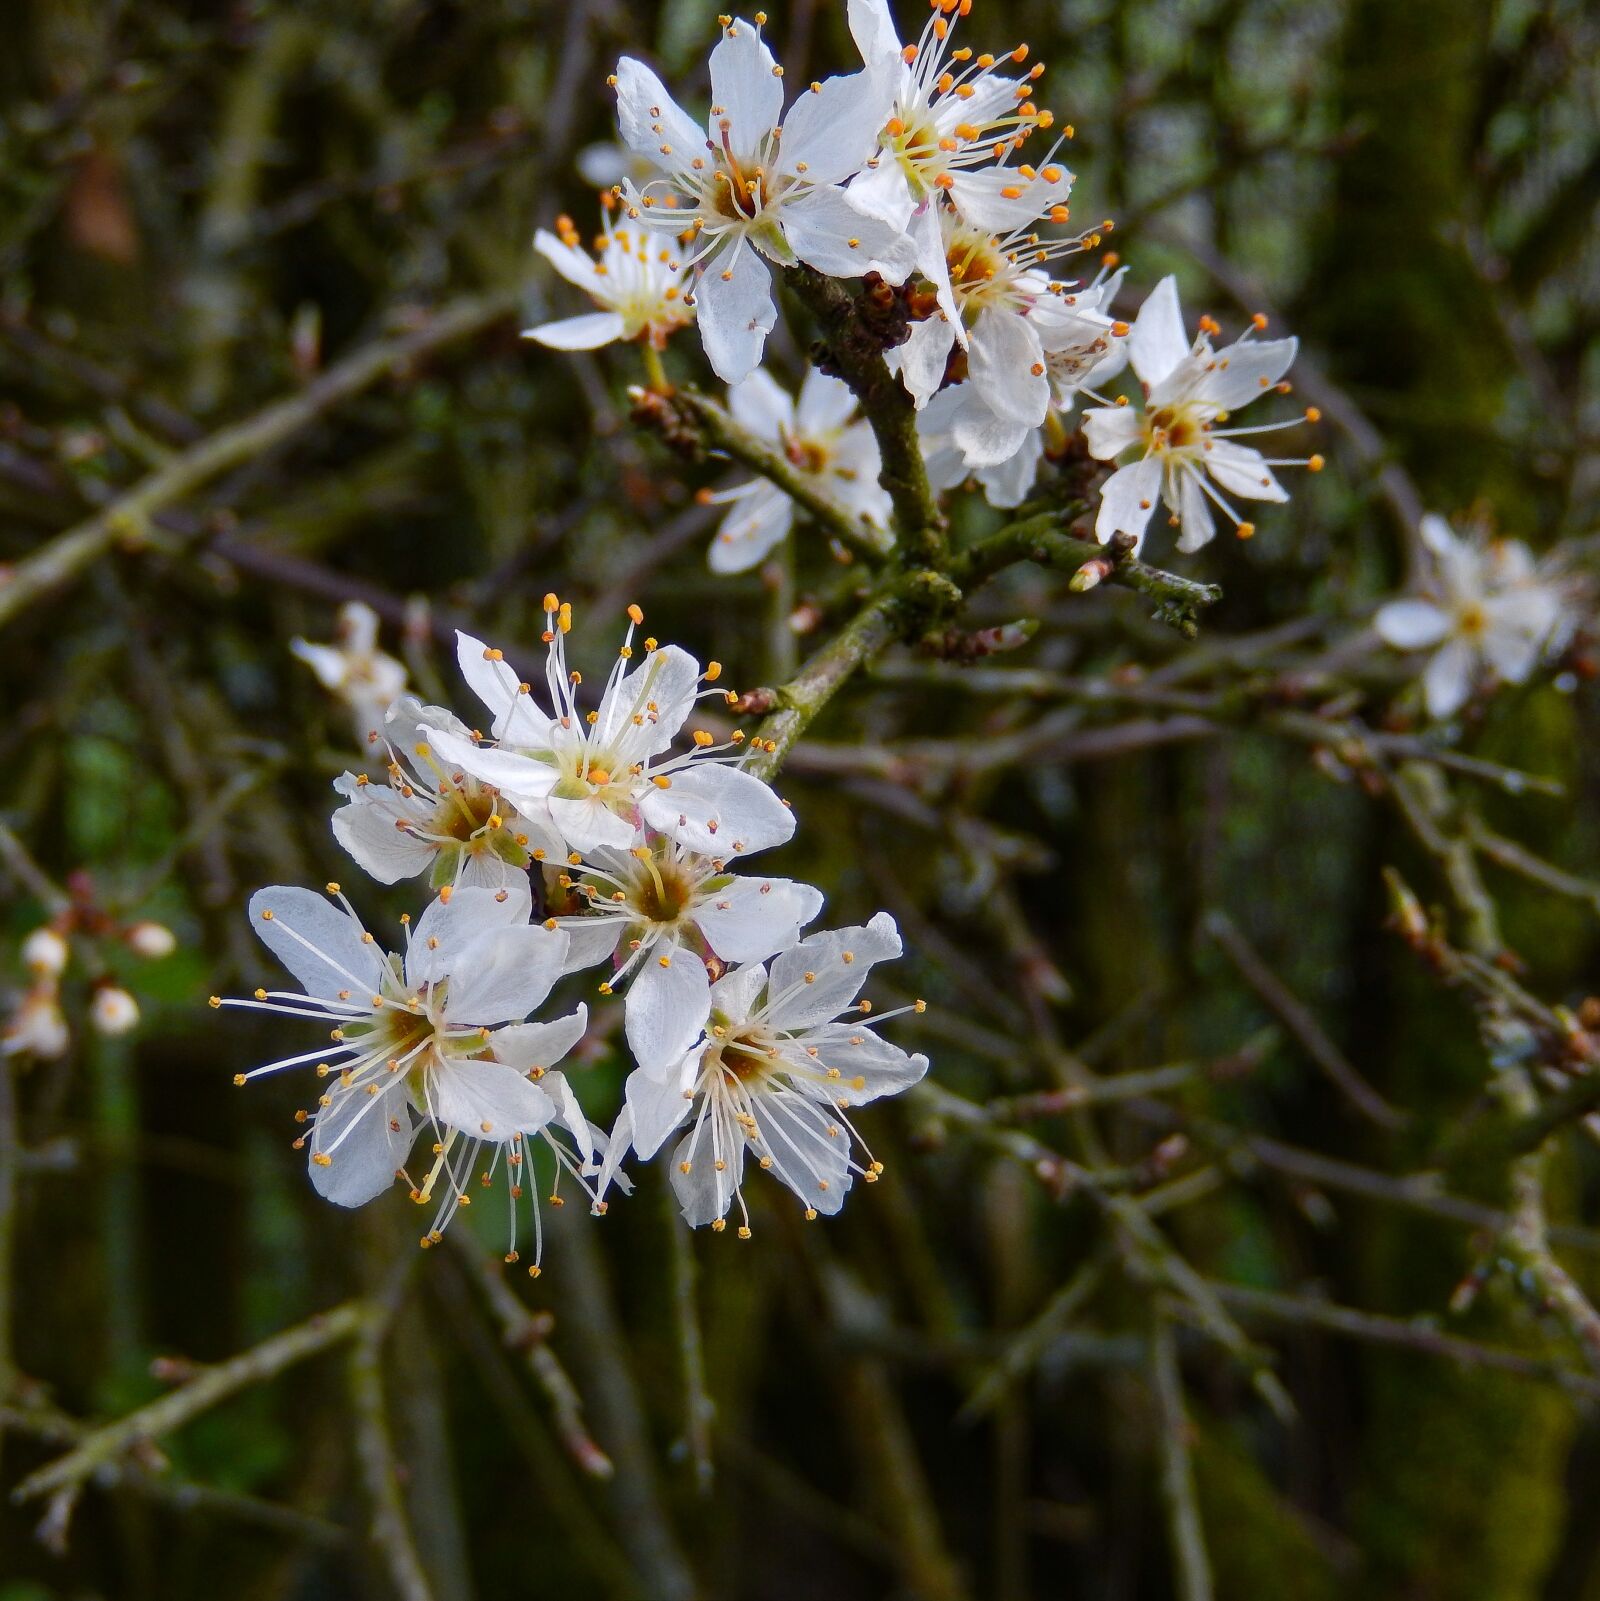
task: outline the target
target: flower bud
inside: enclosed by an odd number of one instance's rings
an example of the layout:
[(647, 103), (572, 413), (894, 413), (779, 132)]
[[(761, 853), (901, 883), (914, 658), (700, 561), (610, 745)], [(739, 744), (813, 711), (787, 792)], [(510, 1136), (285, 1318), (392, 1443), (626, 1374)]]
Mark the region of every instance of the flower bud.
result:
[(97, 989), (90, 1004), (91, 1020), (96, 1030), (103, 1035), (113, 1037), (125, 1034), (138, 1025), (140, 1014), (137, 1003), (132, 995), (120, 987), (109, 985)]
[(163, 958), (172, 954), (177, 948), (176, 936), (166, 926), (151, 920), (144, 920), (127, 929), (124, 937), (128, 946), (139, 956), (151, 960)]
[(70, 1044), (70, 1033), (57, 999), (57, 993), (53, 984), (42, 984), (26, 996), (0, 1036), (0, 1055), (27, 1054), (39, 1059), (54, 1059), (64, 1055)]
[(30, 972), (41, 977), (56, 978), (65, 970), (69, 955), (68, 943), (62, 935), (48, 926), (41, 926), (28, 935), (22, 944), (21, 955), (24, 964)]

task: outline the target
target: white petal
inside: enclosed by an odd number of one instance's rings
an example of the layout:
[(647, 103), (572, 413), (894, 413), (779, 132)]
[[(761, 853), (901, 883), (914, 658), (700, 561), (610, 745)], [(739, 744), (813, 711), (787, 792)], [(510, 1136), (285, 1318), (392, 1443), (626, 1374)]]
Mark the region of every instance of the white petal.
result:
[(1147, 525), (1162, 488), (1162, 468), (1158, 458), (1149, 457), (1117, 470), (1103, 487), (1101, 503), (1096, 522), (1096, 536), (1102, 544), (1107, 543), (1114, 533), (1121, 531), (1132, 534), (1136, 541), (1136, 551), (1142, 543)]
[(722, 856), (741, 855), (784, 843), (793, 835), (796, 819), (771, 788), (760, 780), (728, 765), (700, 762), (672, 773), (670, 789), (651, 788), (639, 803), (644, 822), (674, 840), (704, 854)]
[(451, 973), (444, 1014), (451, 1024), (485, 1027), (522, 1020), (543, 1001), (562, 973), (569, 943), (565, 932), (535, 925), (491, 930), (475, 939), (461, 952)]
[(569, 937), (569, 950), (563, 971), (570, 973), (583, 970), (608, 959), (613, 955), (626, 924), (626, 919), (615, 916), (577, 917), (563, 920), (561, 925)]
[(1099, 407), (1086, 410), (1081, 421), (1090, 454), (1099, 460), (1110, 461), (1143, 439), (1141, 415), (1132, 405), (1120, 407)]
[(756, 368), (777, 314), (771, 291), (770, 269), (749, 245), (738, 239), (716, 253), (698, 276), (695, 290), (698, 322), (708, 361), (720, 379), (729, 384), (739, 384)]
[(1297, 339), (1288, 339), (1269, 341), (1243, 340), (1216, 354), (1209, 369), (1196, 388), (1196, 394), (1228, 411), (1235, 411), (1271, 389), (1289, 368), (1297, 353)]
[(1226, 439), (1213, 439), (1204, 455), (1205, 464), (1211, 475), (1223, 489), (1235, 495), (1262, 501), (1286, 502), (1289, 496), (1278, 482), (1264, 458), (1258, 451)]
[(822, 894), (811, 886), (789, 880), (739, 876), (698, 904), (692, 915), (715, 954), (728, 963), (759, 962), (796, 942), (801, 928), (817, 916), (823, 905)]
[(729, 389), (728, 407), (735, 420), (748, 430), (767, 440), (777, 442), (784, 431), (792, 429), (795, 423), (795, 404), (793, 399), (765, 369), (756, 369), (747, 379)]
[(768, 980), (767, 969), (758, 963), (730, 969), (711, 986), (711, 1002), (712, 1008), (731, 1020), (740, 1021), (750, 1017), (762, 992), (766, 988)]
[(583, 1111), (581, 1103), (569, 1079), (563, 1072), (546, 1072), (538, 1084), (556, 1107), (556, 1121), (567, 1129), (573, 1140), (580, 1163), (586, 1172), (591, 1170), (597, 1143), (605, 1149), (605, 1135), (589, 1122)]
[[(918, 210), (918, 203), (909, 186), (904, 170), (898, 162), (886, 157), (875, 167), (865, 168), (849, 181), (848, 193), (860, 209), (897, 229), (908, 230), (914, 213)], [(918, 266), (924, 271), (928, 271), (919, 253)], [(935, 219), (934, 237), (942, 238)], [(940, 261), (944, 259), (942, 245), (937, 253)]]
[(249, 921), (259, 937), (309, 994), (325, 999), (335, 999), (341, 991), (350, 991), (363, 1001), (380, 992), (384, 959), (375, 942), (363, 941), (363, 930), (357, 921), (322, 896), (298, 887), (276, 886), (260, 890), (249, 899)]
[(782, 80), (775, 74), (775, 60), (756, 27), (737, 16), (723, 31), (709, 59), (713, 109), (711, 127), (727, 119), (732, 148), (737, 155), (753, 155), (764, 138), (780, 125), (783, 99)]
[(805, 1028), (833, 1019), (852, 1005), (875, 963), (900, 956), (902, 945), (893, 917), (881, 911), (867, 925), (813, 933), (771, 963), (767, 1015), (774, 1027), (789, 1030)]
[(579, 315), (538, 325), (526, 330), (525, 336), (549, 348), (572, 351), (595, 349), (624, 338), (627, 326), (619, 313), (603, 311)]
[(429, 746), (447, 764), (501, 790), (520, 810), (537, 812), (539, 804), (559, 780), (559, 773), (551, 763), (520, 754), (514, 750), (485, 745), (444, 730), (429, 730)]
[(619, 815), (598, 798), (571, 799), (556, 797), (547, 802), (554, 824), (572, 850), (586, 854), (601, 847), (628, 848), (633, 842), (636, 830), (634, 822)]
[[(954, 183), (948, 194), (955, 208), (968, 222), (983, 230), (1004, 235), (1039, 218), (1054, 205), (1067, 203), (1073, 180), (1071, 174), (1064, 171), (1056, 183), (1050, 183), (1041, 175), (1030, 181), (1009, 166), (990, 166), (953, 172)], [(968, 120), (977, 120), (969, 108), (965, 108)], [(1017, 191), (1008, 196), (1005, 191)]]
[(969, 391), (969, 401), (958, 410), (954, 417), (952, 435), (969, 469), (992, 467), (1012, 460), (1038, 426), (998, 415), (976, 394)]
[(1430, 602), (1418, 599), (1404, 599), (1384, 604), (1374, 616), (1374, 626), (1381, 640), (1397, 649), (1408, 650), (1432, 647), (1442, 641), (1449, 631), (1450, 621), (1446, 613)]
[(565, 280), (588, 293), (597, 296), (596, 285), (604, 283), (604, 277), (596, 271), (596, 261), (578, 246), (567, 244), (547, 230), (541, 228), (535, 234), (534, 245), (536, 252), (545, 258)]
[(943, 383), (955, 337), (953, 324), (941, 315), (913, 324), (906, 341), (884, 354), (890, 370), (896, 372), (919, 408), (925, 406)]
[(1476, 667), (1476, 654), (1464, 640), (1452, 639), (1445, 643), (1430, 660), (1424, 674), (1425, 699), (1429, 715), (1437, 720), (1453, 715), (1468, 698), (1472, 690)]
[[(619, 129), (627, 146), (665, 172), (686, 168), (690, 160), (704, 152), (706, 133), (679, 108), (655, 73), (641, 62), (624, 56), (616, 68)], [(669, 153), (662, 152), (662, 145), (670, 147)]]
[(1180, 501), (1178, 514), (1180, 529), (1177, 547), (1180, 552), (1190, 553), (1201, 548), (1213, 539), (1215, 531), (1215, 523), (1210, 504), (1202, 487), (1198, 471), (1190, 468), (1179, 468), (1178, 473)]
[(334, 813), (330, 823), (337, 841), (366, 872), (380, 883), (392, 884), (430, 870), (437, 848), (397, 825), (425, 819), (432, 808), (407, 802), (397, 792), (384, 785), (371, 784), (352, 790), (351, 802)]
[(813, 436), (845, 428), (855, 409), (855, 397), (847, 383), (816, 368), (810, 368), (807, 373), (799, 394), (795, 415), (799, 429), (804, 435)]
[(1008, 509), (1019, 506), (1033, 486), (1044, 451), (1043, 437), (1039, 430), (1031, 430), (1025, 434), (1021, 445), (1008, 460), (979, 470), (978, 477), (985, 491), (985, 497), (991, 506)]
[(665, 942), (647, 958), (628, 989), (625, 1012), (626, 1033), (629, 1048), (640, 1067), (655, 1072), (680, 1059), (703, 1031), (709, 1014), (709, 981), (703, 962), (692, 953)]
[[(849, 1145), (845, 1131), (815, 1104), (791, 1092), (779, 1090), (752, 1096), (752, 1107), (762, 1145), (774, 1163), (771, 1171), (795, 1192), (807, 1206), (828, 1215), (838, 1212), (853, 1181), (849, 1169)], [(832, 1137), (826, 1132), (831, 1126), (839, 1130)]]
[(975, 390), (996, 415), (1031, 428), (1042, 423), (1049, 403), (1049, 385), (1037, 332), (1022, 314), (999, 308), (989, 308), (981, 314), (971, 334), (969, 350), (969, 376)]
[(901, 52), (901, 44), (886, 0), (847, 0), (847, 19), (852, 38), (863, 58), (868, 64), (892, 58), (898, 62)]
[(517, 1069), (494, 1062), (454, 1061), (430, 1068), (426, 1076), (427, 1106), (439, 1123), (474, 1138), (507, 1143), (514, 1133), (531, 1133), (543, 1128), (555, 1116), (556, 1106), (549, 1096)]
[(1425, 547), (1436, 556), (1447, 556), (1456, 552), (1462, 543), (1444, 518), (1432, 513), (1423, 515), (1418, 524), (1418, 532)]
[[(693, 1131), (682, 1140), (672, 1156), (671, 1181), (685, 1218), (691, 1227), (704, 1226), (725, 1215), (739, 1184), (745, 1143), (741, 1135), (732, 1141), (732, 1148), (713, 1149), (709, 1124), (701, 1129), (697, 1147)], [(719, 1154), (725, 1167), (719, 1171), (715, 1164)]]
[(587, 1006), (580, 1004), (573, 1013), (565, 1017), (547, 1021), (516, 1024), (496, 1030), (491, 1043), (497, 1060), (525, 1074), (538, 1069), (548, 1069), (561, 1060), (582, 1038), (587, 1028), (588, 1017)]
[(740, 500), (721, 522), (708, 550), (708, 565), (713, 572), (728, 574), (746, 571), (760, 563), (789, 533), (793, 519), (793, 503), (782, 492), (765, 481), (752, 486), (751, 493)]
[(1152, 388), (1171, 373), (1190, 351), (1190, 342), (1184, 335), (1181, 310), (1175, 278), (1169, 275), (1158, 284), (1141, 307), (1128, 338), (1129, 355), (1136, 373), (1145, 385)]
[(820, 272), (838, 277), (858, 277), (875, 270), (889, 283), (901, 284), (915, 264), (915, 249), (908, 235), (854, 204), (845, 189), (815, 188), (782, 207), (784, 238), (797, 256)]
[[(547, 749), (550, 742), (550, 719), (534, 704), (530, 695), (522, 692), (517, 673), (480, 640), (459, 630), (457, 634), (457, 664), (465, 680), (492, 716), (490, 735), (520, 749)], [(465, 737), (459, 721), (453, 719), (439, 727), (442, 731)]]
[(841, 183), (860, 170), (876, 149), (880, 134), (892, 111), (894, 88), (899, 76), (896, 66), (830, 78), (799, 94), (784, 120), (780, 150), (781, 170), (792, 174), (802, 172), (808, 182), (825, 185)]
[[(403, 1095), (386, 1092), (371, 1097), (359, 1086), (352, 1089), (334, 1088), (329, 1105), (316, 1113), (309, 1143), (312, 1158), (309, 1170), (313, 1186), (322, 1197), (340, 1206), (355, 1207), (365, 1204), (389, 1188), (405, 1165), (413, 1137), (412, 1117)], [(315, 1161), (337, 1143), (326, 1165)], [(389, 1085), (388, 1091), (400, 1088), (397, 1083)]]
[(924, 1078), (929, 1065), (926, 1055), (908, 1053), (869, 1030), (845, 1022), (825, 1024), (806, 1032), (799, 1043), (806, 1051), (816, 1050), (816, 1056), (807, 1058), (811, 1066), (838, 1070), (842, 1078), (827, 1083), (818, 1094), (857, 1105), (905, 1090)]
[(664, 1077), (653, 1077), (640, 1070), (629, 1074), (625, 1087), (626, 1110), (629, 1117), (632, 1147), (641, 1159), (647, 1160), (657, 1152), (668, 1136), (691, 1112), (694, 1103), (684, 1095), (684, 1075), (676, 1074)]
[(650, 652), (604, 693), (590, 735), (591, 749), (614, 750), (631, 762), (668, 749), (691, 712), (700, 683), (700, 668), (697, 659), (676, 645), (669, 645)]
[(463, 887), (439, 896), (428, 906), (413, 927), (405, 961), (406, 982), (411, 991), (455, 974), (459, 957), (484, 933), (527, 924), (531, 911), (531, 889), (524, 874), (519, 882), (507, 886), (504, 894), (484, 887)]

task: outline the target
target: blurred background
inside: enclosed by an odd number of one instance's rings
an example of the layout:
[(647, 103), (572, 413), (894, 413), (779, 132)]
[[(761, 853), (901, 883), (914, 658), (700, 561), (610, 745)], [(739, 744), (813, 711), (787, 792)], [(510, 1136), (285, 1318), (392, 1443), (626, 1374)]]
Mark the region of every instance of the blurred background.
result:
[[(1446, 1304), (1486, 1246), (1462, 1220), (1399, 1204), (1395, 1185), (1478, 1100), (1488, 1072), (1470, 1012), (1383, 929), (1385, 864), (1439, 898), (1435, 870), (1339, 763), (1300, 740), (1008, 688), (905, 653), (832, 707), (780, 781), (803, 826), (772, 867), (826, 888), (833, 924), (891, 909), (910, 953), (873, 991), (931, 1001), (894, 1036), (931, 1054), (937, 1083), (979, 1105), (1058, 1088), (1075, 1073), (1173, 1072), (1094, 1114), (1103, 1155), (1173, 1189), (1158, 1229), (1272, 1355), (1298, 1416), (1277, 1420), (1217, 1343), (1151, 1314), (1139, 1254), (1101, 1207), (1040, 1179), (1040, 1151), (1070, 1150), (1060, 1106), (1012, 1120), (1036, 1148), (922, 1102), (869, 1109), (860, 1124), (888, 1172), (827, 1224), (804, 1225), (778, 1185), (750, 1183), (755, 1240), (681, 1234), (660, 1173), (602, 1220), (546, 1208), (552, 1239), (536, 1284), (460, 1247), (416, 1259), (373, 1387), (342, 1344), (238, 1393), (99, 1480), (39, 1539), (44, 1502), (0, 1503), (0, 1600), (378, 1597), (400, 1593), (367, 1534), (404, 1510), (431, 1596), (677, 1598), (1190, 1599), (1169, 1555), (1171, 1427), (1183, 1426), (1217, 1596), (1425, 1601), (1596, 1601), (1600, 1596), (1600, 1429), (1570, 1346), (1500, 1277), (1455, 1317)], [(0, 989), (18, 1003), (23, 936), (68, 904), (81, 930), (62, 986), (70, 1048), (5, 1063), (0, 1226), (10, 1324), (0, 1482), (10, 1488), (96, 1422), (380, 1284), (418, 1225), (398, 1191), (355, 1215), (319, 1203), (289, 1142), (308, 1089), (288, 1075), (235, 1091), (233, 1073), (306, 1046), (294, 1023), (205, 1007), (267, 979), (242, 908), (258, 884), (340, 879), (375, 927), (421, 902), (365, 881), (329, 835), (333, 777), (360, 762), (351, 720), (288, 647), (332, 638), (342, 602), (369, 602), (417, 691), (474, 715), (449, 653), (458, 622), (531, 662), (547, 588), (576, 605), (580, 665), (607, 661), (627, 603), (741, 687), (781, 681), (810, 646), (789, 619), (838, 580), (815, 537), (762, 573), (716, 580), (704, 568), (716, 464), (684, 465), (627, 420), (635, 351), (568, 357), (518, 342), (521, 325), (586, 309), (530, 255), (535, 226), (596, 219), (618, 54), (645, 54), (696, 105), (717, 23), (710, 4), (511, 0), (8, 0), (0, 65), (0, 563), (95, 528), (94, 558), (2, 626)], [(1017, 666), (1065, 677), (1168, 668), (1313, 616), (1336, 633), (1402, 580), (1405, 516), (1480, 510), (1539, 550), (1594, 532), (1600, 306), (1600, 17), (1580, 0), (978, 0), (967, 42), (1047, 62), (1040, 100), (1075, 128), (1076, 218), (1113, 217), (1134, 306), (1166, 270), (1231, 332), (1255, 309), (1304, 339), (1330, 467), (1238, 541), (1176, 564), (1227, 589), (1196, 647), (1122, 591), (1082, 597), (1028, 568), (984, 596), (978, 621), (1044, 620)], [(1571, 678), (1498, 698), (1466, 731), (1471, 752), (1561, 780), (1564, 796), (1473, 791), (1482, 824), (1577, 876), (1578, 893), (1490, 878), (1533, 990), (1576, 1006), (1596, 981), (1596, 693)], [(766, 28), (791, 83), (850, 66), (842, 5), (789, 0)], [(1581, 1282), (1597, 1283), (1593, 1145), (1571, 1140), (1551, 1172), (1563, 1253)], [(399, 1464), (375, 1508), (351, 1418), (377, 1406)], [(90, 1026), (91, 991), (112, 978), (137, 999), (141, 1026), (114, 1038)], [(1313, 1060), (1324, 1045), (1407, 1120), (1362, 1115)], [(578, 1072), (597, 1118), (616, 1106), (622, 1066), (601, 1041)], [(1526, 1360), (1465, 1365), (1429, 1350), (1439, 1329)], [(143, 917), (174, 930), (176, 952), (142, 961), (122, 933)], [(1504, 1169), (1450, 1180), (1484, 1208), (1504, 1205)], [(500, 1211), (455, 1224), (498, 1260)], [(768, 364), (797, 380), (804, 337), (777, 338)], [(585, 1470), (583, 1428), (615, 1464), (609, 1479)], [(167, 472), (155, 503), (118, 498)], [(669, 359), (699, 374), (692, 338)]]

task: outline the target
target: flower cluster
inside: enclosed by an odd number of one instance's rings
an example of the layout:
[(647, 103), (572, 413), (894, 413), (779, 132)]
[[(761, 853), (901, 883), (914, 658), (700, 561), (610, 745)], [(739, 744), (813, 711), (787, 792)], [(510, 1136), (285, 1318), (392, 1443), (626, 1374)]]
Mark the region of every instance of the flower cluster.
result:
[[(845, 1110), (917, 1082), (928, 1062), (881, 1039), (861, 989), (873, 965), (901, 951), (892, 919), (881, 913), (864, 927), (804, 935), (824, 904), (812, 886), (744, 870), (744, 859), (789, 840), (795, 816), (749, 765), (761, 742), (686, 728), (700, 700), (727, 701), (718, 666), (636, 634), (644, 619), (636, 606), (598, 702), (586, 710), (582, 675), (568, 664), (572, 609), (548, 594), (542, 694), (516, 674), (501, 651), (462, 633), (457, 662), (485, 710), (487, 734), (411, 697), (397, 698), (380, 719), (388, 782), (346, 773), (333, 833), (358, 864), (384, 884), (424, 877), (438, 894), (390, 951), (366, 928), (337, 883), (324, 895), (286, 886), (261, 890), (249, 905), (253, 928), (301, 987), (212, 1004), (263, 1010), (327, 1025), (330, 1043), (236, 1075), (237, 1084), (290, 1067), (314, 1067), (317, 1102), (297, 1114), (317, 1191), (342, 1206), (364, 1205), (399, 1179), (433, 1213), (422, 1243), (436, 1242), (456, 1211), (504, 1171), (515, 1260), (518, 1200), (535, 1194), (535, 1136), (563, 1171), (602, 1209), (627, 1157), (650, 1158), (674, 1128), (689, 1124), (672, 1172), (686, 1218), (719, 1230), (737, 1199), (742, 1237), (750, 1232), (739, 1183), (745, 1152), (802, 1198), (808, 1216), (836, 1211), (856, 1175), (870, 1182), (880, 1170), (856, 1135)], [(565, 975), (600, 966), (602, 1003), (624, 991), (620, 1020), (634, 1064), (619, 1117), (609, 1134), (590, 1122), (561, 1061), (608, 1025), (582, 1005), (562, 1016), (533, 1020)]]

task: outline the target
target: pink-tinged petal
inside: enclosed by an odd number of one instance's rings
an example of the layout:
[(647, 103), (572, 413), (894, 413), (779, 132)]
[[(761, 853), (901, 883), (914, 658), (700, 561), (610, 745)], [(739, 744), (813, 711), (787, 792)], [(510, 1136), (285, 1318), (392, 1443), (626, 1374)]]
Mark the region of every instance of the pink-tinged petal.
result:
[(763, 140), (781, 124), (783, 89), (774, 58), (755, 26), (742, 18), (735, 18), (724, 30), (710, 57), (712, 113), (708, 126), (716, 135), (725, 121), (735, 154), (754, 155)]
[(788, 880), (737, 876), (697, 905), (691, 915), (715, 954), (727, 963), (758, 963), (797, 942), (801, 928), (821, 912), (824, 897), (814, 887)]
[(730, 858), (785, 843), (794, 833), (795, 817), (764, 782), (731, 766), (705, 762), (673, 771), (669, 789), (652, 788), (640, 801), (640, 812), (647, 825), (695, 851)]
[(1297, 351), (1297, 339), (1289, 338), (1275, 341), (1243, 340), (1216, 354), (1196, 388), (1196, 395), (1231, 412), (1241, 408), (1271, 389), (1291, 366)]
[(1234, 495), (1259, 501), (1286, 502), (1289, 497), (1259, 451), (1227, 439), (1214, 439), (1209, 441), (1204, 457), (1205, 466), (1222, 490)]
[(686, 168), (693, 158), (704, 153), (706, 133), (679, 108), (657, 75), (643, 63), (625, 56), (619, 63), (617, 71), (618, 122), (623, 141), (634, 151), (667, 173)]
[(1451, 638), (1430, 659), (1424, 674), (1425, 699), (1429, 715), (1437, 720), (1449, 717), (1465, 703), (1471, 693), (1477, 667), (1476, 653), (1467, 642)]
[(907, 235), (855, 205), (845, 189), (818, 187), (783, 205), (781, 213), (785, 240), (796, 256), (822, 273), (839, 277), (857, 277), (876, 271), (889, 283), (900, 284), (915, 265), (915, 247)]
[(1100, 460), (1111, 461), (1127, 449), (1142, 442), (1143, 436), (1142, 417), (1133, 406), (1091, 408), (1085, 411), (1081, 422), (1090, 454)]
[(1175, 277), (1168, 276), (1159, 283), (1141, 307), (1128, 338), (1129, 354), (1136, 374), (1145, 385), (1152, 388), (1171, 373), (1190, 351), (1190, 341), (1185, 337)]
[(365, 941), (360, 923), (325, 897), (292, 885), (261, 889), (250, 899), (248, 911), (253, 930), (309, 995), (332, 1000), (345, 990), (363, 1002), (380, 991), (385, 962), (375, 942)]
[(815, 933), (776, 957), (771, 964), (766, 1011), (772, 1026), (787, 1031), (809, 1028), (831, 1020), (852, 1006), (875, 963), (899, 957), (903, 948), (893, 917), (881, 911), (866, 925)]
[(896, 372), (919, 409), (927, 404), (943, 383), (955, 337), (953, 324), (939, 315), (913, 324), (907, 339), (884, 355), (891, 371)]
[(799, 94), (784, 120), (779, 155), (781, 170), (820, 185), (839, 184), (859, 171), (878, 146), (880, 135), (893, 110), (894, 92), (900, 76), (897, 63), (891, 67), (832, 77)]
[[(403, 1094), (390, 1093), (400, 1087), (396, 1081), (375, 1096), (369, 1096), (361, 1086), (346, 1089), (339, 1085), (331, 1093), (330, 1104), (316, 1112), (310, 1139), (310, 1178), (317, 1193), (334, 1204), (352, 1208), (366, 1204), (389, 1188), (406, 1163), (414, 1134), (412, 1118)], [(326, 1155), (326, 1164), (315, 1160)]]
[(796, 418), (795, 401), (764, 369), (757, 369), (744, 380), (729, 389), (728, 407), (735, 420), (748, 430), (769, 441), (778, 441), (783, 431), (794, 428)]
[(628, 988), (625, 1010), (625, 1029), (629, 1048), (638, 1065), (648, 1071), (658, 1071), (679, 1060), (703, 1033), (710, 1013), (709, 980), (703, 962), (696, 955), (665, 941), (649, 954)]
[(1158, 458), (1150, 457), (1119, 469), (1103, 486), (1101, 503), (1096, 522), (1096, 537), (1104, 545), (1116, 532), (1127, 532), (1136, 539), (1135, 552), (1141, 547), (1149, 519), (1162, 490), (1162, 468)]
[(984, 310), (972, 331), (969, 348), (969, 378), (976, 392), (997, 416), (1030, 428), (1042, 424), (1049, 404), (1050, 392), (1038, 336), (1026, 317), (1017, 312), (997, 307)]
[(1446, 613), (1430, 602), (1418, 599), (1404, 599), (1384, 604), (1374, 616), (1374, 627), (1380, 638), (1391, 647), (1402, 650), (1429, 648), (1441, 642), (1450, 631), (1450, 620)]
[(626, 336), (626, 325), (622, 316), (616, 312), (600, 311), (571, 317), (537, 325), (526, 330), (524, 336), (548, 348), (570, 351), (592, 350), (622, 339)]
[(771, 293), (771, 271), (752, 247), (740, 239), (716, 252), (700, 274), (695, 289), (698, 323), (707, 358), (718, 377), (728, 384), (739, 384), (755, 370), (761, 358), (767, 337), (776, 322), (777, 310)]
[(515, 1068), (493, 1062), (453, 1061), (431, 1067), (424, 1078), (427, 1108), (442, 1126), (460, 1131), (471, 1139), (509, 1142), (514, 1134), (534, 1133), (546, 1126), (556, 1114), (556, 1105), (546, 1093)]

